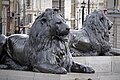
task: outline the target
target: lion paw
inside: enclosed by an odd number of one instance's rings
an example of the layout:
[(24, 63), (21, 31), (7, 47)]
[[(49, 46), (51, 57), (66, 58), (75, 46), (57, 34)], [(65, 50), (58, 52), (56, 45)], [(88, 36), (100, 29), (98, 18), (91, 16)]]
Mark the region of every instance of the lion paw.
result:
[(82, 65), (77, 63), (73, 63), (72, 67), (71, 68), (71, 72), (84, 73), (95, 73), (95, 71), (90, 67)]
[(85, 73), (95, 73), (95, 71), (90, 67), (86, 66), (82, 68), (82, 72)]
[(8, 66), (7, 65), (1, 64), (0, 67), (0, 69), (8, 69)]
[(56, 69), (55, 70), (55, 74), (67, 74), (67, 70), (65, 68), (61, 67)]

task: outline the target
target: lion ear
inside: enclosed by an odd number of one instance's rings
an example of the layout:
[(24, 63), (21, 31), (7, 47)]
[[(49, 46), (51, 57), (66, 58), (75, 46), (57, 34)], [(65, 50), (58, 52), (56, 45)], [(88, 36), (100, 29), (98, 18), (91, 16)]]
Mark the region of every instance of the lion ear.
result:
[(44, 17), (42, 18), (41, 19), (41, 23), (43, 24), (48, 20)]

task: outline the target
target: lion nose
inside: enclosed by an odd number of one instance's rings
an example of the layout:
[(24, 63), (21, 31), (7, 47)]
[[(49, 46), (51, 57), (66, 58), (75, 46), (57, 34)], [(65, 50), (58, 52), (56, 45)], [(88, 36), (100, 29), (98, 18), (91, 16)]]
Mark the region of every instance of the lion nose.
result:
[(69, 31), (70, 29), (71, 28), (67, 28), (65, 29)]

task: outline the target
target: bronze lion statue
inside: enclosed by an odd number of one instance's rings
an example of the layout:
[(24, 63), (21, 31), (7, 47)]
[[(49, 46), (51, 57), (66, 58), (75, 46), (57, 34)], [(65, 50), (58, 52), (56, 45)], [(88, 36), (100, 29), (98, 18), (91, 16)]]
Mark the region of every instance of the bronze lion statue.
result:
[(82, 65), (74, 62), (72, 58), (72, 56), (69, 50), (68, 43), (69, 28), (65, 20), (60, 13), (61, 12), (57, 9), (46, 9), (41, 15), (37, 17), (32, 26), (30, 30), (29, 36), (24, 34), (15, 34), (8, 37), (5, 46), (6, 44), (5, 51), (7, 52), (6, 54), (7, 56), (4, 65), (0, 65), (1, 68), (4, 68), (16, 70), (29, 70), (37, 72), (51, 73), (58, 74), (66, 74), (67, 72), (71, 72), (90, 73), (94, 73), (95, 71), (91, 68), (87, 66)]
[(84, 23), (82, 28), (79, 30), (71, 30), (70, 33), (70, 38), (69, 42), (70, 50), (73, 56), (95, 56), (104, 55), (108, 55), (107, 51), (108, 52), (109, 52), (111, 48), (111, 45), (109, 41), (109, 31), (111, 28), (113, 24), (107, 17), (102, 10), (96, 10), (90, 14), (86, 16), (86, 19)]
[(3, 64), (5, 60), (5, 56), (4, 53), (5, 53), (4, 49), (7, 37), (5, 35), (1, 34), (0, 35), (0, 64)]

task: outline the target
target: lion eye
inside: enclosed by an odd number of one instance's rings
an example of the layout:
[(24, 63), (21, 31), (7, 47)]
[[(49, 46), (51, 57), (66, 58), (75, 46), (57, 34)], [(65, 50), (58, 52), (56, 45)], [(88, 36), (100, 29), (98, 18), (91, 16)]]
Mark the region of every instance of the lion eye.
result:
[(61, 22), (56, 22), (56, 24), (61, 24), (63, 22), (59, 21)]

